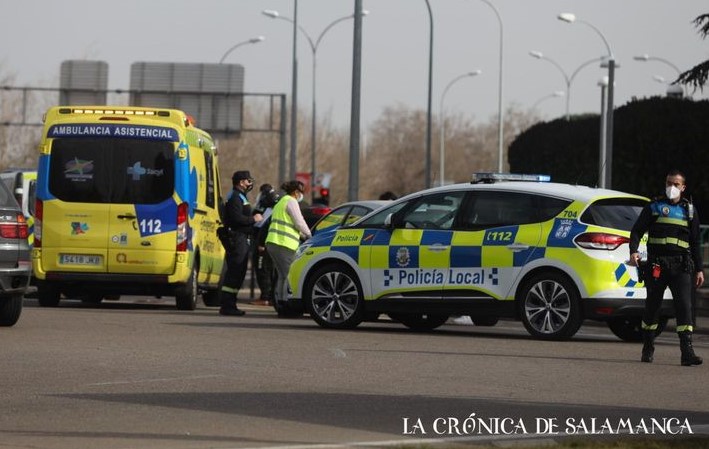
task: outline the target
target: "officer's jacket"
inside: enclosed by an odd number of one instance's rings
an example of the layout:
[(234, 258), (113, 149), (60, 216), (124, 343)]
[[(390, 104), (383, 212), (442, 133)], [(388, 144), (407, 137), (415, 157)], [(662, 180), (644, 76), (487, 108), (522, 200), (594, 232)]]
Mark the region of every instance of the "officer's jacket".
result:
[(702, 260), (700, 248), (700, 221), (696, 209), (684, 197), (677, 203), (671, 203), (665, 196), (656, 198), (643, 209), (631, 232), (630, 253), (637, 252), (640, 240), (644, 234), (648, 233), (647, 249), (649, 258), (660, 256), (666, 256), (690, 254), (697, 270), (700, 271), (702, 266)]
[(225, 225), (231, 230), (247, 234), (251, 234), (255, 221), (252, 215), (251, 206), (245, 194), (240, 189), (234, 189), (225, 206)]

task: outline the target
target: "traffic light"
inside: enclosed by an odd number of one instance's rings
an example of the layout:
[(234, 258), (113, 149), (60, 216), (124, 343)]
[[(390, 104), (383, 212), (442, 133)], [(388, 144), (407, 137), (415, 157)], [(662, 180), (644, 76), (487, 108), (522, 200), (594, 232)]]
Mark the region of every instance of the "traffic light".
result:
[(325, 205), (329, 205), (330, 201), (330, 195), (329, 188), (324, 187), (320, 187), (322, 188), (319, 188), (319, 197), (314, 198), (313, 202)]

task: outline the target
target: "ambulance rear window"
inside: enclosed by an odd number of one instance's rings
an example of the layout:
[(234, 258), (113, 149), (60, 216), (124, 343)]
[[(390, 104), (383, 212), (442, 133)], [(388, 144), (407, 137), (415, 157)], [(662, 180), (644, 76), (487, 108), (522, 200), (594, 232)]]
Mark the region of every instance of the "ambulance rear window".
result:
[(595, 201), (585, 210), (580, 219), (583, 223), (628, 231), (630, 231), (635, 223), (643, 207), (648, 203), (644, 200), (632, 198), (612, 198)]
[(174, 190), (174, 146), (172, 142), (130, 139), (119, 139), (68, 138), (53, 140), (49, 171), (49, 189), (52, 194), (63, 201), (72, 202), (130, 204), (154, 204), (159, 203), (171, 197)]

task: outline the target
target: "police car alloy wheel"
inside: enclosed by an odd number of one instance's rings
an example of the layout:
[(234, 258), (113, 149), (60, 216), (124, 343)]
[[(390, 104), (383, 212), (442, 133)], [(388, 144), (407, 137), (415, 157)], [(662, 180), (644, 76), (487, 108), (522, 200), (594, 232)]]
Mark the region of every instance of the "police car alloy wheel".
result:
[(521, 316), (524, 326), (531, 335), (540, 339), (555, 340), (570, 338), (578, 331), (582, 321), (579, 295), (574, 285), (563, 275), (552, 272), (537, 274), (523, 287), (520, 308)]
[(307, 307), (311, 317), (321, 326), (328, 328), (345, 329), (354, 328), (364, 320), (364, 302), (361, 288), (355, 274), (349, 268), (339, 264), (328, 264), (315, 271), (308, 282), (305, 290)]

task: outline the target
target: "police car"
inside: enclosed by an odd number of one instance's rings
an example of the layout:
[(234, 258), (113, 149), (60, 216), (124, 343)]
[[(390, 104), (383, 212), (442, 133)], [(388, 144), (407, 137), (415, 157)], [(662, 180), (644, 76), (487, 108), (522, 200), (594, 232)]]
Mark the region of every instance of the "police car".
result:
[[(576, 333), (584, 319), (605, 321), (619, 338), (630, 341), (639, 339), (640, 317), (644, 306), (645, 290), (635, 267), (628, 265), (629, 232), (648, 199), (623, 192), (550, 182), (546, 176), (491, 174), (475, 174), (471, 183), (438, 187), (411, 194), (369, 214), (351, 225), (317, 235), (300, 246), (289, 273), (289, 282), (292, 292), (288, 306), (307, 311), (318, 324), (327, 328), (353, 328), (369, 317), (384, 313), (411, 329), (430, 330), (442, 325), (450, 315), (468, 315), (476, 325), (494, 325), (501, 316), (520, 319), (531, 336), (542, 339), (568, 339)], [(663, 315), (670, 315), (671, 304), (665, 300)]]

